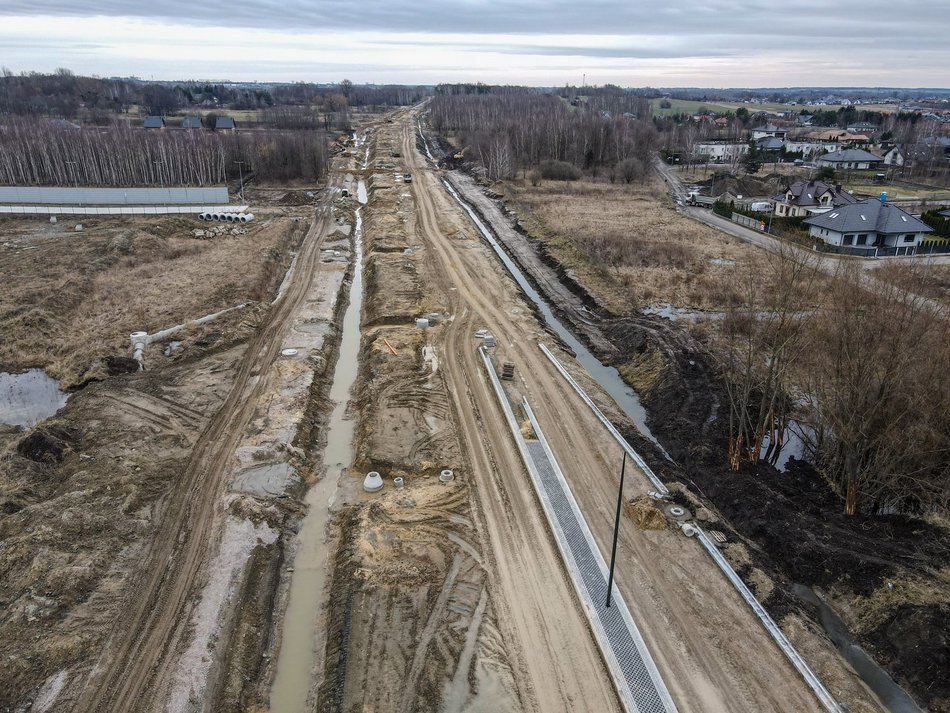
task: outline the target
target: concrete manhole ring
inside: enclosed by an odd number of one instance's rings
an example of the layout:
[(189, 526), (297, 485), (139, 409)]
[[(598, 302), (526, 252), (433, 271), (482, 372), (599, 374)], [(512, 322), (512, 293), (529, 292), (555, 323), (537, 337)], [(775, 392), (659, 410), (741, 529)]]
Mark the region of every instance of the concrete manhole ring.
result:
[(449, 469), (444, 469), (446, 470), (442, 470), (439, 476), (439, 480), (442, 482), (451, 482), (455, 478), (453, 471)]
[(298, 355), (298, 349), (289, 348), (281, 351), (281, 356), (288, 357), (292, 357)]
[(691, 519), (691, 514), (688, 509), (680, 505), (674, 504), (670, 504), (663, 507), (664, 512), (668, 518), (676, 521), (681, 522)]

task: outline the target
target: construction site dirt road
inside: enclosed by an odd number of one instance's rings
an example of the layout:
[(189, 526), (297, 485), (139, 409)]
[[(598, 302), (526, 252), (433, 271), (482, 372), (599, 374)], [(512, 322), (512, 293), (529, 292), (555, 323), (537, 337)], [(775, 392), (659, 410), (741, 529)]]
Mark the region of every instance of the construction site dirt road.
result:
[[(418, 148), (419, 109), (402, 110), (359, 129), (367, 144), (363, 166), (340, 160), (281, 291), (234, 362), (219, 408), (206, 421), (171, 493), (156, 510), (155, 536), (138, 564), (113, 626), (96, 659), (75, 667), (84, 677), (55, 702), (76, 711), (276, 710), (272, 688), (293, 569), (327, 567), (329, 578), (318, 600), (311, 677), (297, 697), (308, 711), (622, 711), (623, 705), (480, 357), (478, 331), (494, 336), (493, 360), (514, 365), (514, 378), (505, 383), (513, 401), (528, 398), (601, 553), (610, 553), (621, 453), (618, 443), (538, 347), (545, 343), (612, 420), (628, 430), (634, 427), (544, 325), (531, 303), (443, 183), (441, 172)], [(699, 544), (661, 517), (652, 530), (625, 514), (620, 523), (615, 581), (678, 711), (822, 711), (818, 700)], [(269, 381), (277, 364), (295, 379), (306, 369), (315, 386), (293, 403), (305, 414), (329, 411), (323, 380), (333, 349), (298, 364), (277, 358), (308, 309), (342, 285), (351, 234), (333, 244), (328, 236), (344, 226), (333, 205), (360, 175), (364, 279), (358, 374), (349, 403), (356, 422), (352, 467), (325, 461), (323, 423), (307, 416), (285, 425), (285, 382)], [(266, 596), (249, 598), (232, 581), (219, 592), (219, 609), (203, 610), (233, 506), (263, 531), (277, 509), (290, 521), (300, 515), (299, 491), (234, 495), (231, 474), (249, 431), (272, 431), (288, 450), (306, 451), (318, 478), (340, 477), (314, 561), (302, 561), (289, 527), (267, 555), (257, 584)], [(829, 690), (854, 713), (880, 711), (879, 705), (821, 636), (802, 630), (792, 637)], [(647, 477), (628, 462), (625, 500), (634, 501), (653, 488)], [(387, 484), (380, 492), (362, 492), (363, 474), (380, 471)], [(328, 335), (334, 326), (308, 317), (303, 327)], [(444, 468), (455, 472), (448, 483), (437, 477)]]
[[(440, 291), (452, 317), (440, 330), (444, 367), (477, 505), (490, 540), (492, 597), (503, 625), (523, 707), (528, 710), (612, 710), (619, 704), (569, 582), (511, 436), (502, 418), (476, 350), (475, 331), (486, 328), (497, 339), (496, 360), (515, 363), (518, 387), (529, 399), (603, 553), (609, 550), (621, 452), (617, 444), (538, 348), (538, 341), (554, 344), (507, 272), (465, 221), (458, 222), (459, 207), (441, 184), (439, 172), (418, 153), (412, 122), (403, 124), (402, 152), (413, 174), (412, 194), (418, 211), (418, 234), (426, 248), (432, 277), (429, 289)], [(673, 530), (641, 531), (626, 517), (621, 524), (616, 581), (680, 711), (775, 710), (820, 710), (816, 700), (737, 594), (696, 544)], [(644, 494), (652, 486), (640, 472), (628, 484), (627, 497)], [(598, 387), (580, 374), (576, 375), (595, 394)], [(563, 363), (573, 359), (561, 351)]]
[(277, 356), (286, 332), (306, 293), (320, 259), (320, 248), (330, 223), (330, 194), (317, 211), (301, 247), (289, 283), (246, 348), (226, 400), (199, 437), (179, 483), (164, 508), (158, 531), (129, 596), (110, 637), (75, 703), (74, 709), (92, 711), (148, 709), (162, 678), (168, 678), (177, 663), (176, 656), (184, 638), (191, 611), (197, 601), (195, 594), (198, 573), (209, 560), (208, 552), (221, 525), (220, 504), (232, 455), (256, 406), (263, 382), (261, 377)]

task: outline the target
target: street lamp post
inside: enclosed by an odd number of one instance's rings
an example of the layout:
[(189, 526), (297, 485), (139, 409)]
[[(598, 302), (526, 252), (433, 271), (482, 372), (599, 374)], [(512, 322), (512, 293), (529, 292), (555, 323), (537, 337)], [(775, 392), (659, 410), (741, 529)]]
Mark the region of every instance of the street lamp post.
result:
[(605, 605), (608, 609), (611, 605), (612, 586), (614, 571), (620, 518), (622, 503), (624, 477), (626, 458), (626, 451), (624, 451), (623, 456), (618, 494), (615, 522), (607, 587), (607, 595)]

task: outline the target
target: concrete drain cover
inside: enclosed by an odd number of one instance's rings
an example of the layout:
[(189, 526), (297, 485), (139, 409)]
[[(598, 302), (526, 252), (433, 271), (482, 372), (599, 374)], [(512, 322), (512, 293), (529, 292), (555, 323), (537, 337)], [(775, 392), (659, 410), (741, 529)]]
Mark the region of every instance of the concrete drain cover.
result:
[(691, 513), (684, 507), (679, 505), (671, 504), (665, 506), (663, 510), (667, 517), (678, 522), (682, 522), (691, 518)]

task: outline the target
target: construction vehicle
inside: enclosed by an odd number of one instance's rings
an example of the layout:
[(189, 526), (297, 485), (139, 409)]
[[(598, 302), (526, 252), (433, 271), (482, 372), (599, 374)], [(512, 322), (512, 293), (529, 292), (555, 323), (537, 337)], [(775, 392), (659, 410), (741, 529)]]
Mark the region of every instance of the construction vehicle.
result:
[(465, 153), (468, 147), (464, 147), (453, 155), (453, 159), (457, 161), (463, 161)]

